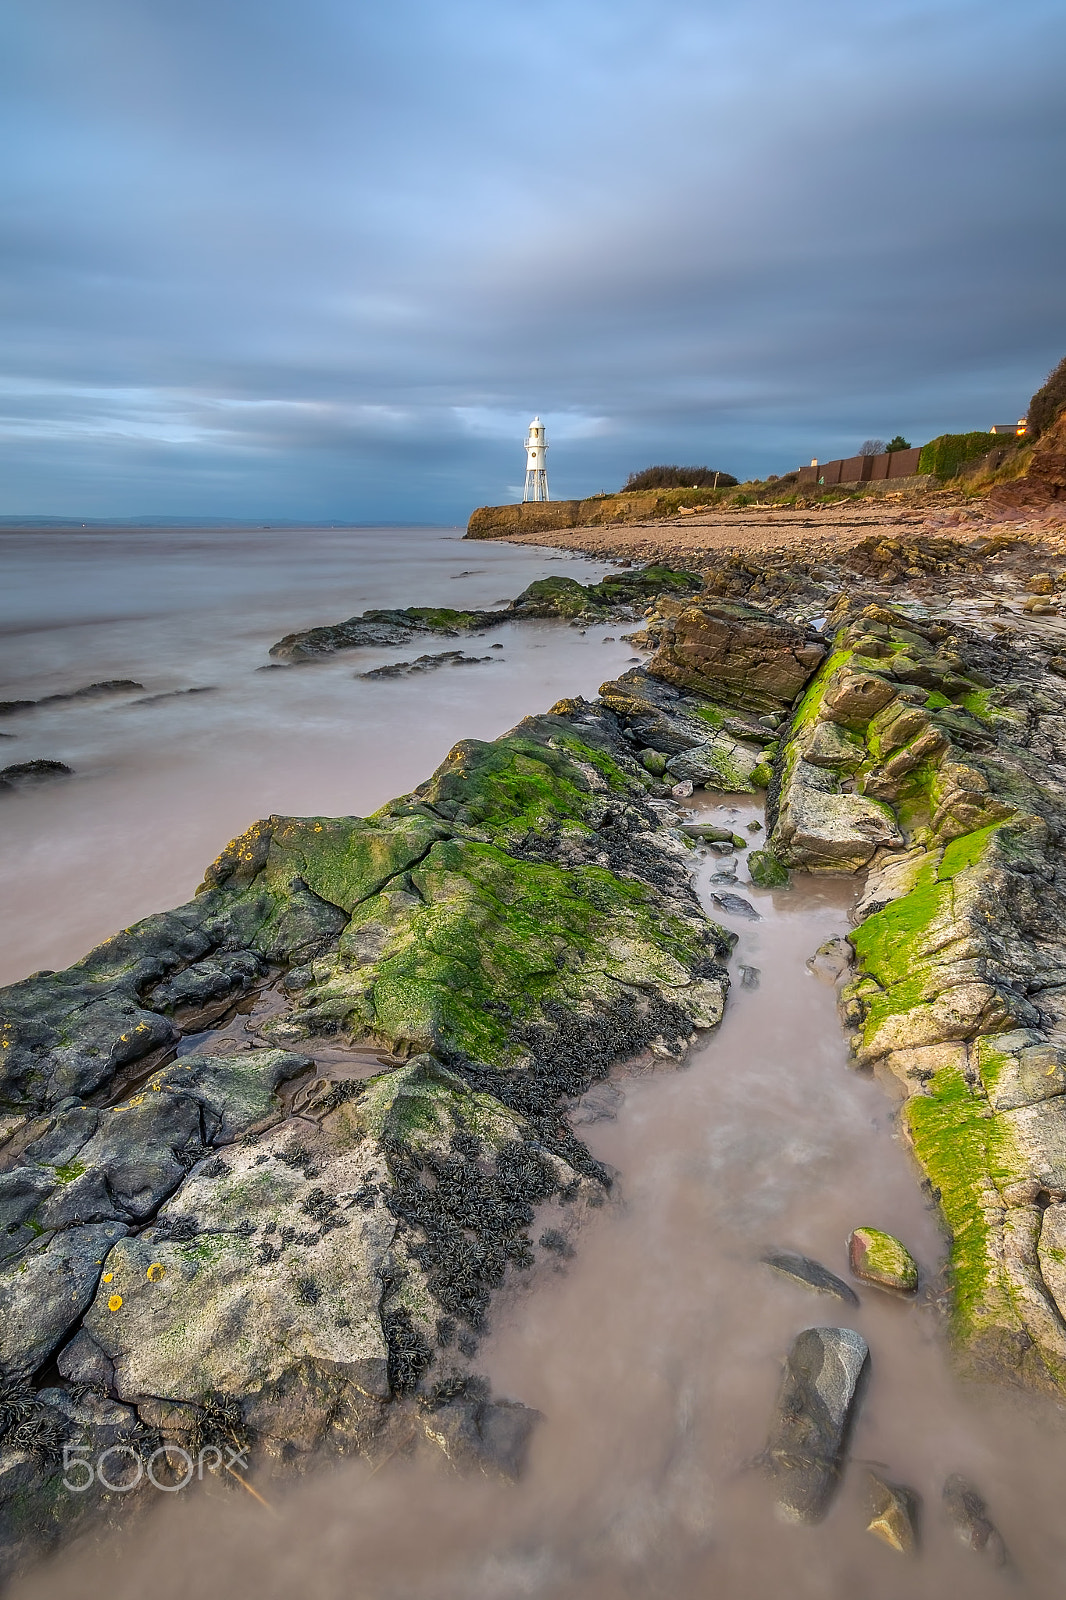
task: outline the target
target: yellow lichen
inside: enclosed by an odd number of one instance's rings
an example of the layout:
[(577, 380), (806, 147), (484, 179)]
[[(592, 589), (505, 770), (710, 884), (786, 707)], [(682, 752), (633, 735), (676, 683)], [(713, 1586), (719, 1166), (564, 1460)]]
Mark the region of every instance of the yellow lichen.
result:
[(114, 1293), (108, 1300), (108, 1309), (113, 1312), (119, 1311), (123, 1304), (123, 1296)]
[(149, 1265), (146, 1273), (146, 1277), (149, 1282), (158, 1282), (164, 1275), (165, 1270), (164, 1265), (160, 1262), (154, 1262)]

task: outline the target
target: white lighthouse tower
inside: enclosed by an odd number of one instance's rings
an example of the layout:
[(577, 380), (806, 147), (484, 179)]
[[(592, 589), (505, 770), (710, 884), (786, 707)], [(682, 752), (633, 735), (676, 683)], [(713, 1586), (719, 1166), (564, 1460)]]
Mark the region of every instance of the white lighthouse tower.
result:
[(525, 444), (527, 460), (523, 501), (549, 501), (546, 465), (547, 446), (544, 425), (538, 415), (531, 422)]

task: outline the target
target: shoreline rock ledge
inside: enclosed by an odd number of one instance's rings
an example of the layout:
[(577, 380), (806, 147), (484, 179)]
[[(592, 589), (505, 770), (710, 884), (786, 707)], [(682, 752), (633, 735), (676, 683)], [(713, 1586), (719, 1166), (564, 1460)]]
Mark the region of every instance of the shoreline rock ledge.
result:
[(964, 627), (875, 604), (846, 619), (830, 655), (798, 704), (782, 744), (768, 798), (771, 849), (788, 867), (867, 873), (850, 940), (856, 970), (841, 989), (841, 1010), (856, 1067), (889, 1074), (903, 1090), (902, 1124), (951, 1236), (952, 1328), (959, 1355), (969, 1371), (1064, 1391), (1066, 1370), (1066, 1007), (1066, 686), (1022, 635), (1015, 644), (992, 642)]
[[(553, 1249), (577, 1226), (583, 1207), (602, 1203), (611, 1180), (570, 1128), (565, 1108), (618, 1061), (646, 1052), (679, 1060), (697, 1033), (720, 1022), (728, 984), (724, 964), (735, 938), (705, 916), (690, 881), (690, 847), (648, 802), (665, 788), (638, 760), (629, 720), (604, 701), (568, 700), (490, 743), (462, 740), (428, 781), (368, 818), (266, 818), (224, 849), (192, 902), (120, 932), (63, 972), (38, 974), (1, 991), (0, 1107), (0, 1563), (8, 1570), (114, 1504), (98, 1485), (78, 1496), (62, 1488), (61, 1445), (77, 1438), (92, 1459), (114, 1443), (144, 1453), (168, 1440), (190, 1450), (237, 1441), (253, 1449), (258, 1470), (289, 1472), (324, 1455), (388, 1453), (402, 1439), (488, 1472), (517, 1473), (535, 1414), (490, 1395), (474, 1364), (491, 1297), (508, 1272), (533, 1265), (535, 1221)], [(680, 749), (726, 713), (665, 686), (651, 735)]]

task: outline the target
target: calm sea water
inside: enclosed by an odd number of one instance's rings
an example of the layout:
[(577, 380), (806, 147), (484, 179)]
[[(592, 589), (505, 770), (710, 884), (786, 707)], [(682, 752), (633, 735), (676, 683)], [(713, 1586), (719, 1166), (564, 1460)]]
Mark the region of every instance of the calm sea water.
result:
[[(271, 644), (290, 631), (343, 619), (371, 607), (429, 604), (491, 608), (516, 596), (533, 579), (562, 571), (592, 582), (607, 566), (555, 552), (462, 542), (460, 528), (348, 528), (0, 532), (0, 699), (34, 699), (121, 677), (143, 683), (143, 693), (59, 704), (0, 719), (0, 767), (37, 758), (60, 759), (76, 771), (73, 779), (1, 797), (0, 983), (68, 963), (118, 927), (191, 896), (206, 866), (230, 839), (264, 814), (366, 814), (429, 775), (458, 737), (491, 738), (567, 693), (591, 694), (633, 656), (615, 626), (579, 631), (557, 623), (508, 624), (479, 639), (423, 639), (401, 649), (348, 651), (320, 664), (263, 671)], [(379, 665), (455, 648), (493, 659), (478, 666), (444, 667), (412, 678), (365, 682), (356, 675)]]

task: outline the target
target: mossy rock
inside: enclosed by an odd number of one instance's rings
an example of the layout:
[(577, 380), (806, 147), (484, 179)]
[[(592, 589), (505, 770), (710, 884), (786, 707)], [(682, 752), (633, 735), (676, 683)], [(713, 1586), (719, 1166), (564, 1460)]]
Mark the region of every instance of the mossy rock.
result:
[(753, 850), (747, 859), (750, 880), (759, 887), (766, 888), (788, 887), (791, 880), (789, 869), (771, 849)]
[(918, 1268), (913, 1258), (898, 1238), (885, 1232), (867, 1227), (860, 1227), (852, 1232), (848, 1240), (849, 1257), (852, 1273), (861, 1280), (902, 1293), (913, 1293), (918, 1285)]

